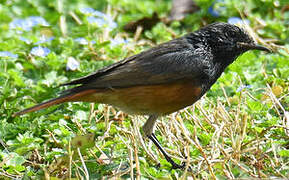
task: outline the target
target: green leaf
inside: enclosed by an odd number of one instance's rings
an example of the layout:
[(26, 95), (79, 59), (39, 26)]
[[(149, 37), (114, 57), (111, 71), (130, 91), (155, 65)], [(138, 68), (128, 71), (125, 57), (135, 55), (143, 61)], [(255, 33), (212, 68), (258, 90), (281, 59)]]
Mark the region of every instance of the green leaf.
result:
[(10, 153), (7, 161), (6, 162), (6, 166), (11, 166), (16, 167), (16, 166), (18, 167), (22, 165), (25, 161), (25, 158), (21, 156), (20, 156), (16, 153), (12, 153), (14, 152)]
[(278, 153), (280, 156), (285, 157), (289, 157), (289, 150), (280, 150)]

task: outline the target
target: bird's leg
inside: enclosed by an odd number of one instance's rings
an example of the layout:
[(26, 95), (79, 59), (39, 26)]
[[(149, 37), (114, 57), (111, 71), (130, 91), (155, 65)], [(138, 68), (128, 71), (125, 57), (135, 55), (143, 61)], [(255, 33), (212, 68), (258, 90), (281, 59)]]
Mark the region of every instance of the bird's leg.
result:
[(154, 126), (158, 117), (157, 115), (150, 115), (148, 119), (145, 123), (142, 128), (145, 136), (149, 136), (150, 135), (153, 133)]
[(183, 167), (185, 166), (184, 164), (180, 165), (174, 162), (172, 159), (162, 147), (153, 132), (154, 125), (156, 121), (158, 116), (154, 115), (151, 115), (144, 125), (143, 128), (144, 134), (154, 143), (164, 156), (167, 161), (171, 164), (173, 169), (185, 168)]
[(172, 169), (181, 169), (185, 167), (185, 164), (180, 165), (174, 162), (172, 159), (162, 147), (159, 142), (155, 135), (154, 134), (153, 132), (152, 134), (147, 137), (151, 140), (152, 140), (153, 144), (154, 143), (164, 156), (167, 161), (172, 165)]

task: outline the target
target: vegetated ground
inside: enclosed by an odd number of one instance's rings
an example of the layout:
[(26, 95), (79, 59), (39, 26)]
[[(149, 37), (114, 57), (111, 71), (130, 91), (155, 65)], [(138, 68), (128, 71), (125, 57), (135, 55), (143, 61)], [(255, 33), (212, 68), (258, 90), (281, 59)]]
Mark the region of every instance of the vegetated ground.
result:
[[(171, 1), (144, 0), (140, 1), (126, 0), (95, 1), (89, 0), (62, 1), (52, 0), (31, 0), (27, 1), (17, 0), (3, 0), (0, 5), (0, 154), (0, 179), (19, 178), (29, 179), (50, 178), (59, 179), (71, 177), (75, 179), (122, 178), (140, 178), (144, 179), (165, 178), (171, 179), (188, 178), (205, 179), (250, 178), (289, 178), (289, 85), (289, 8), (287, 0), (265, 1), (252, 0), (242, 1), (232, 1), (222, 0), (214, 2), (210, 0), (196, 1), (201, 10), (187, 16), (181, 23), (176, 21), (169, 24), (159, 22), (153, 28), (135, 33), (127, 33), (121, 28), (126, 24), (145, 17), (151, 17), (155, 11), (161, 18), (168, 17), (171, 6)], [(222, 76), (206, 95), (194, 105), (159, 120), (155, 131), (161, 143), (169, 153), (178, 163), (186, 162), (186, 170), (173, 170), (153, 144), (141, 136), (141, 127), (147, 117), (129, 116), (107, 105), (83, 103), (68, 103), (18, 117), (12, 117), (13, 113), (53, 97), (66, 88), (58, 86), (73, 79), (89, 74), (100, 68), (158, 44), (195, 30), (207, 24), (218, 21), (240, 23), (240, 17), (244, 18), (250, 32), (258, 42), (275, 50), (272, 54), (255, 51), (248, 52), (239, 57), (237, 61), (230, 65)]]

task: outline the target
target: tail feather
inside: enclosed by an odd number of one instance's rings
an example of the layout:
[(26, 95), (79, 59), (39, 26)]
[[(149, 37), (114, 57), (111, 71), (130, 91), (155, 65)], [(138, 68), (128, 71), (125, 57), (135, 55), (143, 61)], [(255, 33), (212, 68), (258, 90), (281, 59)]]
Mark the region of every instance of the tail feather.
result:
[(13, 117), (25, 114), (31, 112), (37, 111), (42, 109), (47, 108), (54, 105), (60, 104), (66, 102), (70, 102), (77, 101), (81, 100), (82, 97), (88, 94), (95, 92), (95, 90), (89, 89), (91, 90), (86, 90), (78, 92), (72, 92), (47, 101), (36, 105), (34, 106), (23, 110), (15, 113), (14, 112)]

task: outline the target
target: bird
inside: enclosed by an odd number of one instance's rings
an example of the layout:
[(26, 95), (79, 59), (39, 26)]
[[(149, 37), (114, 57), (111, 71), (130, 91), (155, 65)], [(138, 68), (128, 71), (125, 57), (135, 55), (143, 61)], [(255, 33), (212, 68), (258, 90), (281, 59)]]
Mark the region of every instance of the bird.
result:
[(250, 50), (257, 50), (271, 52), (269, 48), (257, 44), (249, 34), (242, 28), (232, 24), (221, 22), (216, 22), (203, 27), (196, 31), (187, 34), (181, 37), (163, 43), (137, 54), (124, 59), (101, 69), (91, 74), (62, 85), (65, 86), (75, 86), (67, 90), (63, 91), (59, 97), (43, 102), (34, 106), (15, 113), (14, 116), (18, 116), (31, 112), (40, 110), (55, 105), (67, 102), (76, 102), (76, 101), (101, 103), (111, 105), (129, 114), (142, 115), (147, 115), (148, 118), (142, 127), (143, 135), (151, 140), (161, 152), (167, 161), (171, 164), (173, 169), (183, 168), (185, 164), (177, 164), (162, 147), (154, 133), (154, 127), (158, 118), (175, 112), (193, 104), (203, 96), (224, 72), (225, 68), (236, 60), (238, 56)]

